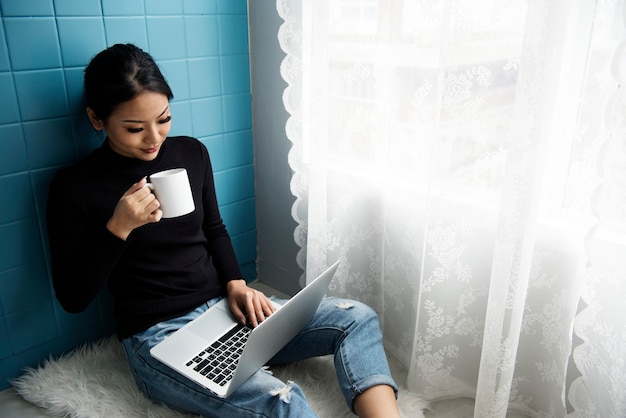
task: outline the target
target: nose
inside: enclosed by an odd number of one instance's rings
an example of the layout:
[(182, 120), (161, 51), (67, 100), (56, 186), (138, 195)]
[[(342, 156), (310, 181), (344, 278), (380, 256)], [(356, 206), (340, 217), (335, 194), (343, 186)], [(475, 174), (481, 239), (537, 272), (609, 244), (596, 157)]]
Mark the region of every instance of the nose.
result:
[(154, 126), (150, 126), (150, 127), (145, 129), (144, 141), (146, 144), (153, 145), (158, 143), (160, 138), (160, 134), (158, 128)]

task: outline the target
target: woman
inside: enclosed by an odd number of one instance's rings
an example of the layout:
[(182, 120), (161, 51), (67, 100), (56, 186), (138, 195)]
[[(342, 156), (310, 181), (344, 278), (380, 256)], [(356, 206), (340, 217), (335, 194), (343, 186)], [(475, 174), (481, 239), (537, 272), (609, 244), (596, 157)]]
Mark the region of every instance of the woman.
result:
[[(48, 208), (48, 224), (54, 286), (57, 298), (67, 312), (83, 311), (106, 284), (111, 289), (115, 302), (116, 332), (123, 344), (139, 388), (152, 399), (184, 412), (207, 416), (237, 416), (296, 417), (315, 416), (297, 385), (288, 387), (265, 371), (258, 372), (226, 399), (222, 399), (153, 359), (149, 353), (151, 347), (226, 296), (233, 316), (242, 322), (249, 320), (255, 327), (274, 311), (272, 304), (264, 294), (249, 287), (242, 277), (229, 236), (219, 214), (210, 159), (206, 149), (198, 140), (187, 137), (168, 137), (172, 121), (169, 103), (173, 94), (152, 57), (133, 45), (114, 45), (95, 56), (85, 70), (84, 83), (88, 118), (95, 129), (106, 131), (106, 139), (101, 147), (81, 161), (58, 172), (50, 188)], [(398, 389), (390, 375), (385, 356), (377, 317), (369, 307), (349, 300), (350, 308), (334, 299), (324, 299), (311, 323), (270, 361), (274, 364), (290, 362), (314, 356), (334, 354), (339, 382), (349, 407), (360, 416), (399, 416), (395, 398)], [(175, 218), (162, 219), (160, 203), (145, 185), (147, 175), (179, 166), (187, 169), (196, 208), (192, 213)]]

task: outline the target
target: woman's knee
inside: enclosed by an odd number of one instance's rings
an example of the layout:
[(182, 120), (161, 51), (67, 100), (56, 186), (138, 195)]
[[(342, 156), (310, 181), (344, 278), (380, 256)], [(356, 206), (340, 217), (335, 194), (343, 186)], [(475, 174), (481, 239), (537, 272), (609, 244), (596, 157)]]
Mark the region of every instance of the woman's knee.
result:
[(310, 407), (301, 388), (296, 383), (289, 381), (282, 387), (270, 391), (270, 395), (274, 397), (275, 411), (271, 416), (280, 417), (292, 417), (296, 418), (305, 417), (315, 417), (316, 415)]
[(368, 305), (359, 301), (347, 299), (335, 299), (335, 306), (340, 309), (345, 311), (345, 315), (351, 317), (355, 323), (359, 324), (374, 323), (378, 324), (379, 321), (377, 313)]
[(316, 416), (308, 403), (302, 390), (296, 383), (289, 381), (286, 383), (273, 377), (271, 373), (265, 370), (261, 370), (254, 375), (236, 392), (232, 395), (240, 399), (247, 399), (240, 406), (245, 409), (253, 410), (260, 407), (258, 411), (260, 416), (275, 417), (292, 417), (296, 418), (305, 417), (314, 417)]

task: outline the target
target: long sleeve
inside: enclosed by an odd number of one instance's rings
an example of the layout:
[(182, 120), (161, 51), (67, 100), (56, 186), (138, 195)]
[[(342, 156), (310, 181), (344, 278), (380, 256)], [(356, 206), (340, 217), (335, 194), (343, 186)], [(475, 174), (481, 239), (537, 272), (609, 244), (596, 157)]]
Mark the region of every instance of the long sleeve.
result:
[[(66, 178), (61, 174), (56, 177), (51, 186), (48, 200), (47, 221), (52, 264), (53, 283), (57, 298), (67, 312), (79, 312), (84, 310), (105, 285), (126, 247), (127, 243), (111, 234), (106, 227), (106, 220), (91, 215), (95, 213), (82, 205), (80, 187), (90, 187), (86, 184), (81, 186), (73, 179)], [(107, 200), (103, 199), (102, 205), (106, 205)]]

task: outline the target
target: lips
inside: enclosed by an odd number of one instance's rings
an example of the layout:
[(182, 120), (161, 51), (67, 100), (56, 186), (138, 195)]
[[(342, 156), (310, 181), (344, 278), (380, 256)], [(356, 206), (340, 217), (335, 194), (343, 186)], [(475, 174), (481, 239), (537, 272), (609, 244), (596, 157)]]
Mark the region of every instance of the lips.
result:
[(141, 149), (141, 151), (147, 154), (151, 154), (157, 152), (159, 150), (159, 146), (154, 146), (156, 147), (146, 148)]

